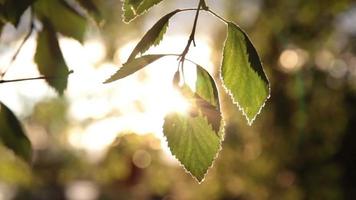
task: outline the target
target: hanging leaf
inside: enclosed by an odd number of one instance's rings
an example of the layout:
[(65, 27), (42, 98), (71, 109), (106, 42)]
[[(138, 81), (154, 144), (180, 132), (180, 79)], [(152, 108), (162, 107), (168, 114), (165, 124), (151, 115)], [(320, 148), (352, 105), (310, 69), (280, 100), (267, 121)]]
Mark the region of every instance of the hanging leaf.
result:
[(46, 80), (49, 85), (56, 89), (59, 94), (63, 94), (64, 89), (67, 87), (67, 80), (69, 72), (63, 56), (59, 46), (58, 39), (55, 31), (53, 27), (48, 20), (44, 19), (43, 28), (41, 32), (39, 32), (37, 40), (37, 47), (35, 55), (35, 61), (41, 74), (47, 77)]
[(177, 10), (168, 14), (163, 17), (158, 21), (156, 23), (143, 37), (134, 49), (128, 59), (128, 61), (133, 60), (139, 53), (143, 54), (146, 51), (152, 46), (154, 45), (158, 45), (163, 38), (163, 36), (165, 33), (167, 29), (169, 21), (170, 18), (178, 12), (178, 10)]
[(90, 16), (92, 16), (96, 23), (100, 25), (103, 20), (103, 19), (102, 15), (97, 6), (92, 0), (77, 0), (82, 7), (86, 9)]
[(172, 113), (165, 117), (163, 132), (167, 139), (168, 145), (172, 153), (180, 162), (188, 172), (200, 182), (204, 179), (204, 177), (217, 155), (221, 147), (221, 143), (223, 136), (223, 130), (222, 126), (223, 122), (220, 111), (218, 94), (215, 83), (213, 79), (206, 70), (199, 66), (197, 66), (197, 72), (196, 91), (195, 93), (186, 85), (180, 88), (180, 90), (184, 97), (192, 104), (189, 112), (184, 114)]
[(124, 22), (128, 23), (129, 22), (138, 16), (149, 10), (151, 7), (161, 2), (163, 0), (124, 0), (123, 3), (123, 18)]
[(0, 102), (0, 142), (8, 148), (12, 150), (15, 154), (23, 159), (28, 162), (32, 161), (31, 160), (31, 156), (32, 152), (31, 148), (31, 144), (24, 132), (19, 121), (9, 108), (7, 108), (4, 104)]
[(118, 71), (107, 80), (103, 83), (109, 83), (120, 79), (130, 75), (138, 71), (148, 65), (164, 56), (166, 56), (162, 54), (159, 54), (155, 55), (146, 55), (132, 60), (124, 64), (123, 65)]
[(35, 0), (5, 0), (0, 6), (1, 17), (5, 20), (11, 23), (16, 26), (18, 25), (21, 17), (25, 11), (34, 1)]
[(45, 18), (48, 19), (53, 26), (55, 30), (66, 36), (71, 37), (81, 42), (83, 42), (85, 30), (86, 30), (86, 21), (85, 17), (84, 17), (79, 14), (64, 1), (62, 0), (37, 0), (35, 4), (35, 10), (41, 19)]
[(261, 62), (256, 50), (245, 32), (236, 25), (230, 22), (228, 25), (228, 30), (227, 41), (226, 39), (223, 55), (223, 60), (221, 70), (222, 81), (225, 87), (233, 99), (234, 103), (236, 103), (243, 112), (247, 119), (250, 126), (252, 124), (256, 116), (260, 111), (269, 97), (270, 93), (269, 82), (263, 70)]

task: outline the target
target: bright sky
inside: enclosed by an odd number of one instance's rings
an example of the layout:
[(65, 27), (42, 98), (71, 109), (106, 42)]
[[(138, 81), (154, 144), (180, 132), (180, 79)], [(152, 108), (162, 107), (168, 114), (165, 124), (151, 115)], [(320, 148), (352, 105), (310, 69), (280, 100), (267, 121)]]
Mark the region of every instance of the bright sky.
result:
[[(174, 111), (183, 112), (189, 105), (172, 86), (172, 77), (177, 68), (177, 57), (166, 57), (150, 65), (144, 69), (128, 77), (110, 84), (101, 83), (112, 75), (127, 58), (138, 41), (134, 41), (122, 46), (116, 53), (117, 64), (111, 63), (98, 64), (103, 58), (105, 54), (105, 49), (101, 42), (96, 40), (89, 40), (82, 45), (73, 39), (61, 38), (60, 43), (66, 61), (70, 69), (75, 71), (70, 76), (65, 96), (69, 101), (69, 117), (72, 124), (66, 134), (69, 144), (75, 148), (82, 149), (89, 153), (91, 158), (98, 159), (105, 153), (108, 147), (120, 133), (131, 132), (142, 134), (152, 133), (162, 140), (162, 149), (167, 151), (167, 147), (163, 138), (162, 128), (164, 115)], [(0, 100), (10, 107), (18, 116), (26, 116), (36, 103), (42, 100), (56, 95), (52, 88), (48, 87), (43, 80), (4, 84), (0, 85)], [(33, 57), (36, 43), (34, 34), (26, 43), (18, 57), (9, 70), (5, 79), (10, 79), (40, 76), (33, 61)], [(203, 38), (197, 38), (198, 46), (192, 49), (187, 56), (208, 69), (211, 72), (213, 68), (210, 58), (211, 50), (209, 46), (209, 41)], [(187, 38), (175, 35), (166, 37), (159, 47), (151, 49), (149, 53), (180, 53), (185, 46)], [(195, 80), (195, 66), (186, 61), (185, 65), (186, 81), (192, 85)], [(1, 66), (6, 66), (14, 52), (10, 50), (3, 53), (0, 59)], [(85, 126), (80, 123), (92, 118), (91, 123)]]

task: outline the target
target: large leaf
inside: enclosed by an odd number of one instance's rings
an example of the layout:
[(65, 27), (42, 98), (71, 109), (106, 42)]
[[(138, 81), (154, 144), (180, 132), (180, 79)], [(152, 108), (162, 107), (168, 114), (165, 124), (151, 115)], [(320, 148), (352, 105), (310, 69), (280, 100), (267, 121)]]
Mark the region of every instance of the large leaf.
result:
[(30, 142), (24, 133), (24, 132), (19, 121), (9, 108), (7, 108), (4, 104), (0, 102), (0, 143), (1, 143), (11, 150), (18, 156), (29, 162), (31, 159), (32, 150), (31, 149), (31, 144)]
[(195, 94), (187, 85), (182, 86), (180, 90), (184, 97), (192, 104), (189, 112), (184, 114), (174, 113), (166, 116), (163, 128), (164, 134), (167, 139), (168, 145), (172, 153), (180, 162), (189, 173), (190, 173), (200, 182), (202, 181), (207, 171), (211, 166), (219, 151), (221, 146), (221, 141), (223, 137), (223, 130), (222, 126), (223, 122), (220, 111), (218, 92), (215, 83), (213, 79), (206, 70), (199, 66), (197, 66), (197, 80), (195, 86), (196, 90)]
[(228, 23), (228, 33), (224, 48), (222, 65), (221, 70), (221, 74), (224, 85), (233, 99), (234, 103), (238, 104), (238, 105), (247, 119), (249, 124), (251, 125), (257, 115), (263, 107), (265, 102), (269, 97), (270, 93), (269, 82), (263, 70), (261, 62), (256, 50), (245, 32), (236, 25), (232, 23)]
[(16, 26), (17, 26), (19, 22), (21, 17), (25, 11), (34, 1), (35, 0), (4, 0), (0, 6), (0, 12), (1, 12), (0, 16), (5, 20), (9, 22), (10, 22)]
[(154, 45), (158, 45), (162, 39), (167, 29), (169, 21), (170, 18), (178, 12), (178, 10), (177, 10), (168, 14), (163, 17), (158, 21), (156, 23), (143, 37), (134, 49), (128, 59), (128, 61), (133, 60), (139, 53), (143, 54), (146, 51), (152, 46)]
[(203, 181), (205, 175), (208, 169), (212, 164), (220, 149), (221, 138), (216, 134), (209, 124), (206, 118), (201, 115), (195, 117), (191, 117), (188, 115), (183, 115), (174, 113), (165, 117), (165, 122), (163, 128), (164, 133), (167, 139), (168, 145), (173, 155), (177, 158), (187, 171), (193, 175), (199, 182)]
[(83, 43), (84, 34), (86, 29), (86, 21), (85, 17), (84, 17), (79, 14), (64, 1), (62, 0), (37, 0), (35, 4), (35, 8), (36, 12), (42, 20), (44, 18), (49, 19), (55, 30), (66, 36), (71, 37)]
[(64, 58), (60, 49), (56, 33), (53, 27), (49, 21), (44, 20), (43, 27), (42, 31), (38, 33), (37, 43), (37, 47), (35, 57), (35, 62), (37, 63), (39, 71), (42, 75), (46, 76), (46, 80), (49, 85), (55, 88), (58, 93), (62, 94), (67, 85), (68, 68), (65, 62)]
[(107, 80), (103, 83), (109, 83), (120, 79), (130, 75), (134, 73), (143, 68), (151, 63), (164, 56), (166, 56), (162, 54), (159, 54), (155, 55), (146, 55), (132, 60), (124, 64), (123, 65), (118, 71)]
[(148, 10), (153, 6), (161, 2), (163, 0), (123, 0), (123, 18), (124, 22), (129, 22), (138, 16), (142, 14)]

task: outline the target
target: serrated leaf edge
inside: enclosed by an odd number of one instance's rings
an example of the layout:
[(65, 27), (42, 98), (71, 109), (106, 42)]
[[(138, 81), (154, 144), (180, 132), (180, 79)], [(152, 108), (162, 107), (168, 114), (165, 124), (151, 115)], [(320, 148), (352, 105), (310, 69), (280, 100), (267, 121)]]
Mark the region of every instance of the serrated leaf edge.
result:
[[(122, 21), (126, 24), (128, 24), (134, 20), (138, 17), (145, 14), (147, 12), (151, 9), (155, 7), (155, 6), (159, 4), (164, 0), (162, 0), (159, 2), (155, 4), (146, 10), (145, 9), (142, 13), (138, 14), (135, 11), (135, 16), (131, 19), (129, 21), (125, 21), (125, 17), (124, 12), (125, 14), (124, 5), (124, 1), (126, 0), (122, 0), (122, 4), (121, 8), (122, 12), (121, 18), (122, 16)], [(138, 5), (137, 9), (142, 5), (145, 0), (144, 0)]]
[[(241, 111), (243, 115), (246, 119), (248, 123), (249, 126), (253, 126), (252, 125), (256, 118), (261, 112), (265, 105), (267, 101), (270, 97), (271, 95), (271, 91), (270, 82), (267, 76), (267, 74), (266, 76), (268, 88), (268, 95), (263, 102), (260, 107), (258, 111), (252, 119), (250, 119), (247, 115), (247, 114), (242, 107), (234, 97), (230, 89), (228, 89), (222, 76), (222, 66), (224, 58), (224, 51), (222, 51), (222, 56), (221, 64), (219, 70), (219, 77), (222, 82), (222, 85), (224, 89), (228, 94), (232, 100), (232, 101), (239, 109), (239, 111)], [(251, 41), (248, 37), (244, 30), (238, 25), (232, 22), (230, 22), (236, 25), (244, 35), (245, 37)], [(252, 70), (262, 81), (263, 79), (253, 68)], [(226, 37), (224, 42), (224, 46), (223, 49), (225, 49), (227, 39), (229, 38), (227, 37)], [(262, 69), (265, 75), (266, 74), (264, 70), (262, 67)], [(249, 64), (252, 64), (249, 62), (248, 60)], [(261, 64), (262, 66), (262, 61)]]
[[(195, 177), (184, 165), (177, 157), (173, 152), (170, 145), (169, 144), (167, 137), (166, 137), (164, 132), (164, 128), (162, 127), (164, 137), (171, 154), (178, 162), (181, 168), (182, 167), (185, 171), (185, 172), (194, 178), (198, 183), (198, 184), (202, 184), (204, 181), (211, 168), (214, 166), (215, 162), (219, 155), (222, 149), (222, 143), (224, 142), (225, 136), (225, 124), (226, 124), (221, 112), (220, 111), (221, 119), (221, 129), (222, 130), (218, 131), (222, 133), (220, 137), (221, 137), (219, 141), (219, 148), (216, 153), (213, 159), (211, 164), (207, 169), (205, 173), (203, 174), (203, 178), (200, 180)], [(204, 121), (205, 119), (210, 129), (215, 133), (215, 132), (212, 126), (208, 121), (207, 117), (203, 115)]]

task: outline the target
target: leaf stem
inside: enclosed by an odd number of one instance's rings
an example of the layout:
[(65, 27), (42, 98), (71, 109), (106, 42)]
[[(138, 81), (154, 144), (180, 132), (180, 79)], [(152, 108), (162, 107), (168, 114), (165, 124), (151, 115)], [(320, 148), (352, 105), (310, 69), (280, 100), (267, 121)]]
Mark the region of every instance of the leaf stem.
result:
[[(62, 76), (60, 77), (53, 77), (43, 76), (39, 76), (41, 77), (25, 78), (18, 79), (4, 80), (0, 80), (0, 84), (6, 83), (17, 82), (26, 81), (35, 80), (50, 79), (57, 79), (62, 78)], [(67, 75), (67, 76), (73, 73), (73, 70), (70, 70)]]

